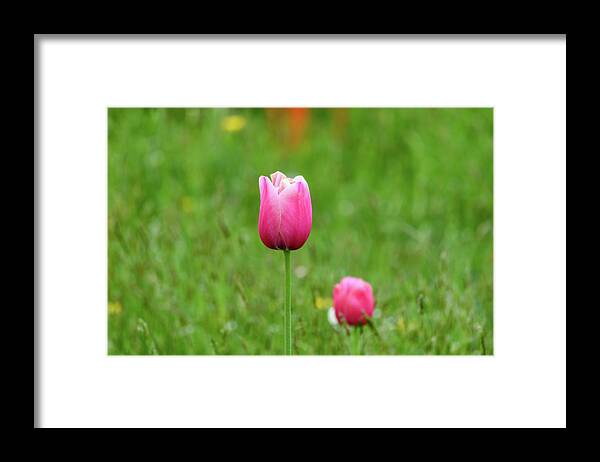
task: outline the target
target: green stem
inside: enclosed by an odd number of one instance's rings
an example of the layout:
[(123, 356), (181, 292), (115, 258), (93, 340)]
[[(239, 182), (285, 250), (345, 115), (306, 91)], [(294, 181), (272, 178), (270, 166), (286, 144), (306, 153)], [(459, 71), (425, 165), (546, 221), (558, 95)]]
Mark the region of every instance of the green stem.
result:
[(355, 326), (350, 328), (351, 344), (351, 355), (360, 355), (361, 353), (362, 328), (362, 327)]
[(292, 355), (292, 319), (291, 286), (291, 252), (288, 250), (284, 250), (285, 262), (285, 293), (284, 316), (284, 355)]

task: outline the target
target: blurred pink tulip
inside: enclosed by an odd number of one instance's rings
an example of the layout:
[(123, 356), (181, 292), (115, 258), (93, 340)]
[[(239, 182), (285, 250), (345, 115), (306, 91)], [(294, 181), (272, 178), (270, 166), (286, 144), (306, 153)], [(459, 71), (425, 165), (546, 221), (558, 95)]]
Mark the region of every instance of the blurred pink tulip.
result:
[(312, 225), (312, 208), (309, 187), (303, 176), (289, 178), (279, 171), (272, 174), (270, 179), (265, 176), (260, 176), (259, 180), (260, 200), (260, 208), (258, 224), (259, 234), (262, 241), (266, 246), (272, 249), (291, 250), (296, 250), (303, 246), (310, 234)]
[(333, 294), (333, 301), (336, 317), (340, 323), (346, 322), (348, 324), (353, 325), (366, 324), (366, 316), (370, 318), (373, 314), (375, 302), (371, 285), (367, 282), (359, 278), (351, 277), (345, 277), (334, 287)]

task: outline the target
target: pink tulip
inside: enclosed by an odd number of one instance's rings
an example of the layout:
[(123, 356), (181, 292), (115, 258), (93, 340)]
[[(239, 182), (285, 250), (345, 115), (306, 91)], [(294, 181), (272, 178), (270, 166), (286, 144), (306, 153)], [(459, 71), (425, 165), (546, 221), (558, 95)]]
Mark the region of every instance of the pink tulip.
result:
[(372, 317), (375, 305), (375, 301), (371, 285), (367, 282), (359, 278), (351, 277), (345, 277), (334, 287), (333, 294), (333, 301), (336, 317), (340, 323), (345, 322), (351, 325), (366, 324), (366, 317)]
[(260, 208), (258, 224), (259, 234), (262, 241), (266, 246), (272, 249), (291, 250), (296, 250), (302, 247), (308, 238), (312, 228), (312, 208), (309, 187), (303, 176), (289, 178), (279, 171), (272, 174), (270, 179), (265, 176), (260, 176), (259, 180), (260, 200)]

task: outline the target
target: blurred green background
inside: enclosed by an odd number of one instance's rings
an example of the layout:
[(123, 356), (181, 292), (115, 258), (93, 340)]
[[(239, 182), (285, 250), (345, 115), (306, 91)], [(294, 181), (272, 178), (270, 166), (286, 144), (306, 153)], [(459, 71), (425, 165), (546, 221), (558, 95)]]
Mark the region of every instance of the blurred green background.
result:
[(258, 177), (280, 170), (289, 176), (303, 175), (309, 183), (313, 207), (313, 230), (304, 248), (292, 253), (293, 280), (294, 354), (349, 354), (349, 336), (334, 330), (326, 319), (334, 285), (346, 274), (361, 277), (372, 284), (377, 303), (373, 327), (364, 331), (364, 354), (493, 354), (493, 153), (493, 109), (158, 109), (112, 108), (108, 110), (109, 150), (109, 224), (108, 354), (282, 354), (284, 252), (267, 249), (258, 238), (257, 225), (259, 206)]

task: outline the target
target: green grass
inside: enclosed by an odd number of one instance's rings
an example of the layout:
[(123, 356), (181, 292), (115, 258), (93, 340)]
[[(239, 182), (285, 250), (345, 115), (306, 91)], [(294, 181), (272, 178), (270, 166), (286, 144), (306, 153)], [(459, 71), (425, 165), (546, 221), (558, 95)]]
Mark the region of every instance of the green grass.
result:
[[(309, 183), (313, 206), (313, 230), (304, 248), (292, 253), (293, 280), (294, 354), (323, 355), (349, 354), (349, 336), (335, 332), (327, 320), (327, 310), (315, 307), (331, 296), (332, 288), (345, 274), (364, 278), (374, 286), (378, 315), (373, 321), (378, 334), (368, 328), (363, 335), (365, 354), (493, 354), (493, 226), (493, 109), (350, 109), (345, 129), (335, 125), (331, 110), (313, 109), (304, 142), (296, 150), (287, 146), (268, 123), (263, 109), (109, 109), (109, 288), (108, 354), (283, 354), (284, 255), (264, 247), (256, 231), (259, 206), (258, 177), (280, 170), (289, 175), (302, 174)], [(221, 128), (224, 116), (240, 113), (248, 121), (242, 130), (228, 133)]]

